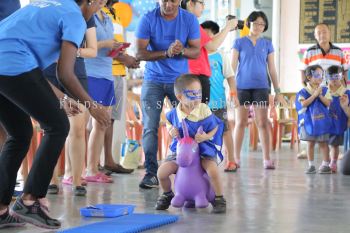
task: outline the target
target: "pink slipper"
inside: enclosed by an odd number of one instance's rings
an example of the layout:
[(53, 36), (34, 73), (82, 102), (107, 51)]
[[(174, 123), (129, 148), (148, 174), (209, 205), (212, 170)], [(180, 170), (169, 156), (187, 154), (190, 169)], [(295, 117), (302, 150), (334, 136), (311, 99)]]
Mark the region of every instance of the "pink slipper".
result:
[(85, 179), (87, 182), (106, 183), (113, 183), (113, 180), (109, 177), (101, 173), (98, 173), (94, 176), (86, 176)]
[[(73, 185), (73, 178), (72, 176), (68, 178), (63, 178), (62, 181), (63, 184), (69, 185)], [(83, 186), (87, 186), (87, 183), (85, 179), (83, 178), (81, 178), (81, 185)]]

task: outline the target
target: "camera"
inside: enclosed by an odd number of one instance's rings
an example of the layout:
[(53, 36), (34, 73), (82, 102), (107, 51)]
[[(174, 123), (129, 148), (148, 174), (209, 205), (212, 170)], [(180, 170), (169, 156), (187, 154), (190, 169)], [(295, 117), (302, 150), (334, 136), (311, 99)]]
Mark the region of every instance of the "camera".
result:
[[(237, 29), (242, 30), (244, 27), (244, 21), (242, 20), (238, 20)], [(226, 18), (228, 20), (234, 19), (237, 17), (233, 15), (227, 15)]]

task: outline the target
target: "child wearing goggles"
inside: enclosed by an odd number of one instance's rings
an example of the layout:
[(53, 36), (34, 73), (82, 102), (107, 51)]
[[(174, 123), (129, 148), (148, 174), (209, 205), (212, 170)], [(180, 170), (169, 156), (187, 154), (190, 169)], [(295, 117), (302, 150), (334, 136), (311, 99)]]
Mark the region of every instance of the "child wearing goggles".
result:
[(330, 167), (333, 173), (337, 173), (337, 161), (339, 153), (339, 146), (343, 144), (344, 138), (344, 132), (346, 131), (348, 123), (348, 117), (350, 116), (349, 105), (350, 91), (345, 88), (342, 84), (343, 75), (343, 71), (342, 67), (338, 66), (330, 66), (326, 72), (326, 76), (329, 81), (328, 87), (332, 96), (332, 99), (329, 110), (332, 122), (330, 130), (330, 135), (328, 143), (330, 147), (330, 152), (331, 158)]
[[(222, 161), (223, 157), (221, 152), (223, 129), (223, 122), (213, 114), (208, 106), (201, 102), (202, 98), (202, 87), (200, 81), (195, 75), (190, 74), (186, 74), (179, 77), (175, 82), (174, 86), (175, 94), (180, 103), (166, 115), (167, 121), (167, 128), (172, 139), (170, 147), (170, 154), (158, 169), (158, 177), (163, 193), (158, 199), (156, 205), (156, 210), (164, 210), (168, 209), (174, 196), (171, 187), (171, 181), (169, 177), (177, 172), (178, 166), (176, 162), (176, 153), (178, 138), (179, 136), (183, 137), (184, 133), (182, 127), (182, 121), (185, 121), (188, 126), (189, 136), (195, 139), (198, 144), (201, 157), (201, 164), (203, 168), (207, 173), (210, 178), (211, 184), (215, 193), (215, 198), (212, 204), (214, 213), (222, 213), (226, 211), (226, 201), (223, 196), (222, 183), (219, 175), (219, 171), (217, 163), (217, 156)], [(197, 133), (199, 126), (203, 127), (203, 133)]]
[(317, 65), (307, 67), (305, 72), (307, 85), (297, 93), (296, 100), (296, 108), (298, 112), (298, 128), (300, 140), (307, 141), (307, 145), (308, 169), (304, 172), (307, 174), (313, 174), (317, 172), (314, 163), (314, 148), (316, 143), (318, 143), (323, 157), (323, 162), (319, 169), (319, 174), (328, 174), (332, 172), (329, 166), (329, 161), (328, 144), (331, 121), (329, 114), (328, 108), (332, 99), (332, 97), (327, 87), (322, 87), (321, 85), (323, 81), (324, 73), (322, 66)]

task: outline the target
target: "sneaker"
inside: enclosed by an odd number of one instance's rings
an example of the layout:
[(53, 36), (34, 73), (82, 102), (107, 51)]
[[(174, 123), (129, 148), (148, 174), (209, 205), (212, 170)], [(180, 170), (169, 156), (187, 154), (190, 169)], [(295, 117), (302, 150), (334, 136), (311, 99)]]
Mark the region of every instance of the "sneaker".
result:
[(155, 207), (156, 210), (167, 210), (169, 207), (174, 196), (174, 193), (172, 192), (168, 194), (163, 193), (158, 199)]
[(237, 170), (237, 166), (235, 162), (228, 162), (224, 170), (224, 172), (236, 172)]
[(331, 174), (332, 172), (331, 168), (329, 166), (325, 165), (321, 165), (319, 168), (319, 174)]
[(59, 187), (57, 185), (53, 184), (48, 186), (47, 194), (58, 194), (59, 192)]
[(150, 174), (146, 174), (141, 182), (140, 181), (139, 187), (145, 189), (158, 188), (159, 184), (157, 176)]
[(42, 206), (39, 201), (35, 201), (32, 205), (28, 206), (24, 204), (22, 198), (18, 197), (11, 210), (13, 216), (18, 218), (26, 222), (37, 226), (40, 227), (48, 229), (57, 229), (61, 227), (61, 223), (59, 221), (48, 216), (47, 212), (48, 212), (46, 207)]
[(315, 174), (316, 173), (316, 169), (315, 166), (311, 165), (313, 166), (309, 166), (307, 170), (304, 172), (307, 174)]
[(7, 208), (7, 210), (4, 214), (0, 215), (0, 230), (1, 228), (12, 227), (17, 227), (24, 226), (25, 224), (25, 222), (20, 219), (16, 218), (9, 214), (9, 210)]
[(331, 162), (329, 166), (331, 170), (332, 173), (337, 173), (337, 163), (335, 162)]
[(271, 170), (275, 169), (275, 165), (273, 161), (271, 160), (264, 160), (264, 168), (266, 169), (270, 169)]
[(74, 193), (75, 196), (86, 196), (87, 191), (85, 187), (81, 186), (73, 186), (72, 189)]
[(213, 213), (225, 213), (226, 211), (226, 201), (224, 197), (222, 196), (218, 197), (215, 197), (214, 201), (212, 203), (213, 209)]

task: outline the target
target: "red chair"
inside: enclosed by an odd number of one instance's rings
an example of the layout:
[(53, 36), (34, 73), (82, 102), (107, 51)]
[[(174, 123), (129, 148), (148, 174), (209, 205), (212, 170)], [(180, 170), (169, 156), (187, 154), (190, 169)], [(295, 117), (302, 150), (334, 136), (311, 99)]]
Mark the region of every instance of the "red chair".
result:
[[(32, 138), (30, 147), (26, 156), (26, 160), (28, 160), (23, 162), (26, 164), (27, 164), (27, 171), (22, 171), (22, 174), (28, 174), (28, 171), (30, 171), (37, 149), (40, 144), (42, 138), (44, 134), (43, 130), (41, 130), (39, 125), (37, 122), (33, 121), (32, 120), (33, 126), (33, 136)], [(58, 162), (59, 166), (58, 175), (63, 175), (64, 173), (64, 168), (65, 164), (64, 157), (64, 148), (63, 148), (60, 155)], [(25, 169), (24, 165), (23, 167), (22, 165), (22, 169)]]

